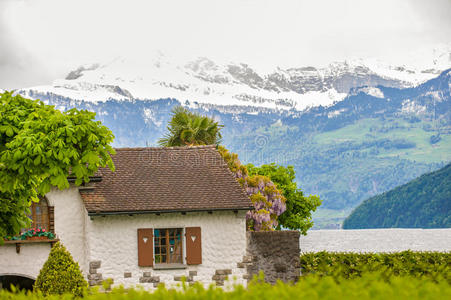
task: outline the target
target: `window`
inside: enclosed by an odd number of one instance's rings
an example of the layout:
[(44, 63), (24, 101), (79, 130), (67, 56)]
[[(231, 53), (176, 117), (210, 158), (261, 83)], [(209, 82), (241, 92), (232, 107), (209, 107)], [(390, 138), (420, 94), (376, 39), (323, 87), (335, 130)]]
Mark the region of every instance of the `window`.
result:
[(40, 228), (44, 229), (47, 231), (51, 230), (50, 229), (49, 218), (49, 209), (47, 201), (45, 198), (40, 198), (40, 201), (37, 203), (33, 202), (30, 208), (31, 212), (32, 225), (30, 226), (33, 228)]
[(201, 227), (186, 227), (184, 228), (161, 228), (156, 229), (150, 228), (141, 228), (137, 229), (138, 247), (138, 266), (143, 267), (151, 267), (155, 264), (161, 266), (165, 264), (177, 264), (195, 265), (202, 264)]
[[(33, 202), (30, 207), (30, 213), (28, 216), (32, 222), (30, 228), (40, 228), (44, 229), (47, 231), (54, 232), (54, 207), (48, 205), (48, 200), (44, 197), (40, 197), (40, 202)], [(23, 232), (28, 230), (29, 228), (25, 228), (21, 230)]]
[(170, 228), (166, 229), (154, 229), (154, 242), (155, 264), (172, 264), (176, 263), (181, 264), (183, 263), (183, 241), (182, 243), (183, 229), (181, 228)]

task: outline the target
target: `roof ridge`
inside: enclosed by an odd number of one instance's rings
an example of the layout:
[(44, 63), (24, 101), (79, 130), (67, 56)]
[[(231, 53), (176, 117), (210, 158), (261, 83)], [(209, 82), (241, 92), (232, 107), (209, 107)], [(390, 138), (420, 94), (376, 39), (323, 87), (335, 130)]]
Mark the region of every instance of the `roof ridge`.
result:
[(133, 147), (113, 148), (117, 151), (132, 151), (153, 150), (192, 150), (199, 149), (212, 148), (216, 149), (216, 144), (211, 144), (213, 145), (206, 145), (188, 146), (184, 146), (164, 147)]

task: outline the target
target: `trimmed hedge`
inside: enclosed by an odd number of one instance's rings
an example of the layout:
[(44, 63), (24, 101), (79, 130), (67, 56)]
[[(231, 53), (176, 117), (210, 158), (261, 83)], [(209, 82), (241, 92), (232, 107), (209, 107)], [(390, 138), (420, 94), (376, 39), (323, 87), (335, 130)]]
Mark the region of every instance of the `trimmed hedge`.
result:
[(38, 291), (45, 295), (70, 293), (76, 296), (82, 296), (88, 286), (87, 282), (84, 278), (79, 266), (77, 262), (74, 261), (71, 255), (63, 245), (58, 241), (52, 248), (48, 258), (40, 272), (37, 278), (34, 286), (34, 290)]
[(310, 253), (302, 254), (300, 258), (301, 271), (302, 275), (311, 274), (341, 276), (348, 278), (359, 276), (366, 272), (373, 272), (377, 271), (382, 272), (387, 276), (396, 275), (407, 275), (417, 277), (428, 277), (435, 278), (442, 275), (447, 281), (451, 283), (451, 252), (420, 252), (406, 251), (394, 253), (339, 253), (322, 251), (324, 252)]
[[(178, 290), (170, 290), (160, 287), (153, 293), (140, 290), (128, 290), (121, 288), (114, 289), (108, 293), (93, 292), (83, 297), (87, 300), (167, 300), (210, 299), (214, 300), (243, 299), (263, 300), (284, 299), (307, 299), (311, 300), (322, 299), (356, 299), (360, 300), (373, 299), (385, 300), (389, 299), (424, 300), (451, 299), (451, 286), (443, 280), (434, 281), (428, 278), (419, 278), (402, 276), (394, 277), (388, 282), (381, 278), (381, 274), (373, 273), (368, 273), (358, 278), (338, 280), (330, 276), (310, 276), (302, 277), (298, 283), (294, 285), (279, 282), (275, 285), (264, 283), (260, 280), (255, 280), (246, 288), (237, 285), (232, 291), (225, 291), (220, 288), (211, 287), (206, 289), (199, 284), (190, 287), (186, 285)], [(72, 295), (54, 295), (46, 297), (38, 293), (21, 293), (15, 294), (0, 290), (0, 300), (42, 300), (73, 299)]]

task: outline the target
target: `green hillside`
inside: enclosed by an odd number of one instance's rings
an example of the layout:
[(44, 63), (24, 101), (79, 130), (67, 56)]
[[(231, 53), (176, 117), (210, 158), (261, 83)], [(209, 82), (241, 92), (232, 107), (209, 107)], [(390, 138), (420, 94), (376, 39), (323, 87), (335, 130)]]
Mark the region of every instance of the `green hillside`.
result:
[(353, 211), (343, 224), (343, 229), (382, 228), (451, 228), (451, 164), (449, 164), (441, 169), (431, 173), (425, 174), (410, 182), (394, 189), (366, 200)]
[[(250, 162), (256, 165), (273, 162), (284, 165), (294, 165), (298, 184), (306, 194), (318, 194), (324, 203), (313, 215), (315, 229), (339, 228), (352, 209), (358, 206), (363, 200), (392, 189), (416, 178), (421, 175), (441, 168), (451, 160), (451, 126), (438, 124), (428, 120), (412, 122), (406, 117), (365, 118), (338, 129), (326, 131), (316, 131), (304, 136), (301, 129), (278, 122), (266, 127), (260, 127), (252, 133), (244, 132), (240, 134), (225, 135), (225, 144), (243, 157), (243, 161)], [(265, 144), (260, 147), (245, 144), (256, 136), (264, 138)], [(439, 142), (431, 143), (431, 136), (437, 135), (437, 126), (442, 134)]]

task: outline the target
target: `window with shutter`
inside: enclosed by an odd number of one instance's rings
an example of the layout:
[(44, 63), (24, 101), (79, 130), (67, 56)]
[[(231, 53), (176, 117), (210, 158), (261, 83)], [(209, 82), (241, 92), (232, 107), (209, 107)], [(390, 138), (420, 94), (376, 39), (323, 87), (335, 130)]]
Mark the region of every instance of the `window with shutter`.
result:
[(200, 264), (202, 263), (201, 234), (201, 228), (199, 227), (186, 227), (185, 231), (186, 241), (186, 263), (189, 265)]
[[(160, 228), (156, 229), (148, 228), (146, 229), (138, 229), (138, 265), (143, 267), (150, 266), (159, 266), (171, 264), (176, 265), (183, 264), (183, 256), (184, 252), (183, 245), (183, 228)], [(201, 227), (185, 227), (185, 251), (186, 257), (185, 262), (189, 265), (202, 264), (201, 233)]]

